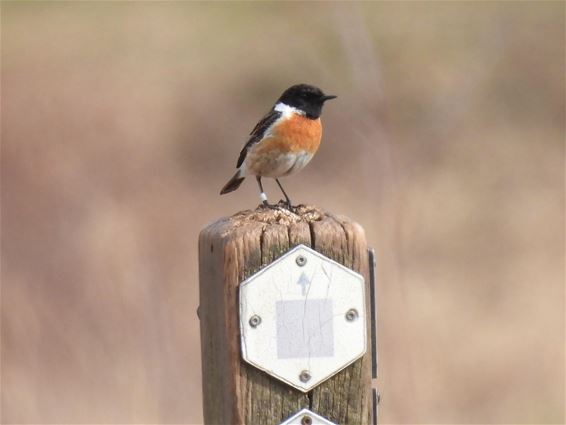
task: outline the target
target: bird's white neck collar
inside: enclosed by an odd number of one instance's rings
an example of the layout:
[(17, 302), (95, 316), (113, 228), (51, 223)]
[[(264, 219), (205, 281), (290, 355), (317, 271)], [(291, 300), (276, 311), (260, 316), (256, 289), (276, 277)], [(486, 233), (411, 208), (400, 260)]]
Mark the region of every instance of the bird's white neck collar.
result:
[(305, 112), (299, 109), (286, 104), (282, 102), (280, 102), (275, 105), (274, 110), (278, 112), (280, 112), (284, 115), (296, 114), (301, 115), (305, 115)]

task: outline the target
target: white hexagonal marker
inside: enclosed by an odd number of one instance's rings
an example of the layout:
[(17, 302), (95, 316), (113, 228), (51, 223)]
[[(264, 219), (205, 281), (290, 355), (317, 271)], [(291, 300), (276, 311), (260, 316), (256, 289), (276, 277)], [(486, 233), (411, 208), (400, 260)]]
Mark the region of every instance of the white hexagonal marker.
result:
[(280, 424), (281, 425), (337, 425), (324, 418), (305, 408), (300, 411)]
[(274, 377), (304, 392), (309, 391), (362, 356), (366, 350), (366, 329), (364, 280), (362, 276), (303, 245), (299, 245), (245, 281), (240, 286), (240, 320), (242, 355), (244, 360)]

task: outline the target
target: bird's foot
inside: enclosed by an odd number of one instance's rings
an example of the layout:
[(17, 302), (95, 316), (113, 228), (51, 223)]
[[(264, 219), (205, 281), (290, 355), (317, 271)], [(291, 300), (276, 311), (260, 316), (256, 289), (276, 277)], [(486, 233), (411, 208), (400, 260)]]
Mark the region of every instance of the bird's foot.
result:
[(295, 207), (287, 201), (285, 200), (280, 200), (279, 202), (275, 204), (271, 204), (266, 201), (263, 201), (259, 206), (259, 208), (271, 209), (275, 210), (279, 210), (283, 209), (291, 212), (294, 213), (296, 212), (296, 207)]
[(279, 208), (279, 204), (270, 204), (266, 201), (268, 200), (264, 200), (259, 206), (261, 208), (273, 209), (277, 209)]
[(286, 209), (291, 212), (295, 213), (296, 207), (293, 206), (289, 198), (285, 200), (280, 200), (278, 204), (277, 205), (282, 208)]

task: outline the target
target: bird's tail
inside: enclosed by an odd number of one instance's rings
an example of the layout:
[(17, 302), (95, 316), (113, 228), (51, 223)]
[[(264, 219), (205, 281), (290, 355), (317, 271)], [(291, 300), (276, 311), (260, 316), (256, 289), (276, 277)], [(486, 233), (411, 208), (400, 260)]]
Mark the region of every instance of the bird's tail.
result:
[(221, 195), (224, 194), (234, 191), (239, 187), (244, 180), (246, 176), (242, 176), (242, 174), (241, 170), (238, 170), (234, 176), (230, 179), (222, 189), (220, 193)]

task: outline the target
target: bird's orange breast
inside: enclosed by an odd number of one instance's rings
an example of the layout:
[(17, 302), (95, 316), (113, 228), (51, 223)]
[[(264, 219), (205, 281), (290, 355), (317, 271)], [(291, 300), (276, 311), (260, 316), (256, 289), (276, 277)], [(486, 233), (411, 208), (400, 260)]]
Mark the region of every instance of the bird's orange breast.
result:
[(262, 140), (254, 149), (255, 153), (260, 155), (264, 152), (278, 152), (282, 153), (307, 152), (313, 154), (316, 152), (320, 144), (322, 133), (322, 128), (320, 118), (314, 120), (300, 115), (295, 115), (280, 122), (271, 130), (271, 134)]
[(276, 138), (284, 141), (290, 150), (294, 152), (299, 151), (306, 151), (312, 153), (316, 152), (320, 144), (322, 133), (322, 128), (320, 118), (316, 119), (310, 119), (304, 116), (295, 114), (294, 116), (279, 123), (279, 125), (274, 129), (273, 134)]

